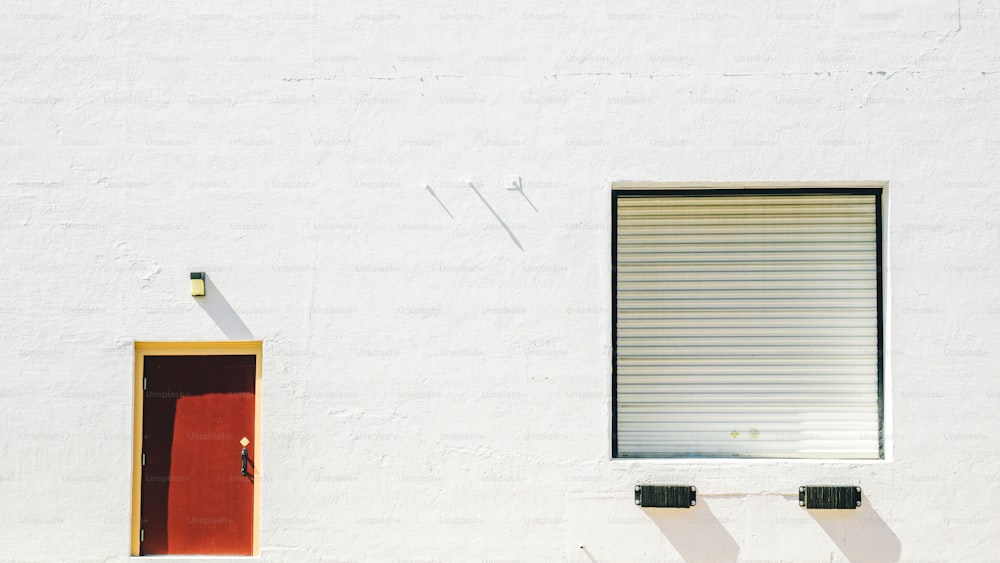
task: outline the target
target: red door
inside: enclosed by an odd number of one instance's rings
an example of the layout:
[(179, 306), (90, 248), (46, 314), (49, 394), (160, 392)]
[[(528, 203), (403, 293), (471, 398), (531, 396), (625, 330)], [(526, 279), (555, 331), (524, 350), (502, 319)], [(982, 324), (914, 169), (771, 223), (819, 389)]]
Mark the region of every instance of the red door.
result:
[[(255, 356), (145, 356), (143, 372), (144, 378), (141, 505), (141, 554), (251, 555), (253, 538), (255, 389)], [(242, 442), (246, 438), (245, 470)]]

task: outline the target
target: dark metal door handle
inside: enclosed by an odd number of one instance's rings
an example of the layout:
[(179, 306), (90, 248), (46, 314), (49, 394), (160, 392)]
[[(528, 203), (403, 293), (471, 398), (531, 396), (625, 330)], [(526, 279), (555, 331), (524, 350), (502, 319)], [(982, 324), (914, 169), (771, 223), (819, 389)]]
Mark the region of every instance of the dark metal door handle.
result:
[(248, 450), (244, 447), (241, 454), (241, 476), (247, 476)]

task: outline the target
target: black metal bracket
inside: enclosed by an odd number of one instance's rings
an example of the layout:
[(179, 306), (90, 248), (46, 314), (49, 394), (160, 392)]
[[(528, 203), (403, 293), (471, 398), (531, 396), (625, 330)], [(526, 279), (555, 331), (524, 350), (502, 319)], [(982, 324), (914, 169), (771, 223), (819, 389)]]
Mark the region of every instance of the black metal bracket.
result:
[(857, 486), (843, 486), (822, 485), (818, 486), (799, 486), (799, 505), (808, 509), (856, 509), (862, 505), (862, 488)]
[(248, 450), (244, 447), (241, 453), (241, 476), (247, 476), (248, 452)]
[(690, 508), (696, 505), (696, 487), (688, 485), (635, 485), (635, 505), (642, 507)]

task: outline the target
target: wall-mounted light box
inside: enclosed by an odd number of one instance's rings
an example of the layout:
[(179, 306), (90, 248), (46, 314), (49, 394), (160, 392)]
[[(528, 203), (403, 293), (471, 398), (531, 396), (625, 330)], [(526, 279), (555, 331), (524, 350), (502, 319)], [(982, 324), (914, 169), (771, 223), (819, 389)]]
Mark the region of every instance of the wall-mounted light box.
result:
[(205, 272), (190, 272), (191, 294), (193, 296), (205, 296)]

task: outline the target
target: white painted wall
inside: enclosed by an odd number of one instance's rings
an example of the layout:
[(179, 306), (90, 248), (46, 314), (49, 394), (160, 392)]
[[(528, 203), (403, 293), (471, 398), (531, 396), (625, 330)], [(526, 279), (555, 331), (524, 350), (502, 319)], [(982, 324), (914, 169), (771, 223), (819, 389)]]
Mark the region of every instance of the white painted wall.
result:
[[(0, 413), (0, 560), (126, 560), (129, 542), (133, 340), (261, 339), (265, 342), (262, 549), (263, 560), (448, 561), (986, 561), (1000, 559), (996, 507), (1000, 380), (996, 368), (1000, 304), (1000, 195), (996, 184), (1000, 126), (1000, 4), (986, 0), (727, 2), (713, 0), (683, 3), (605, 2), (215, 4), (5, 2), (0, 19)], [(610, 460), (610, 184), (616, 180), (889, 180), (889, 460), (873, 463)], [(829, 515), (799, 509), (795, 489), (801, 483), (859, 483), (866, 493), (861, 511)], [(634, 508), (631, 487), (637, 482), (694, 482), (702, 493), (698, 508), (680, 514)], [(189, 271), (209, 272), (209, 298), (199, 301), (187, 295)], [(508, 190), (504, 178), (521, 176), (523, 193)]]

